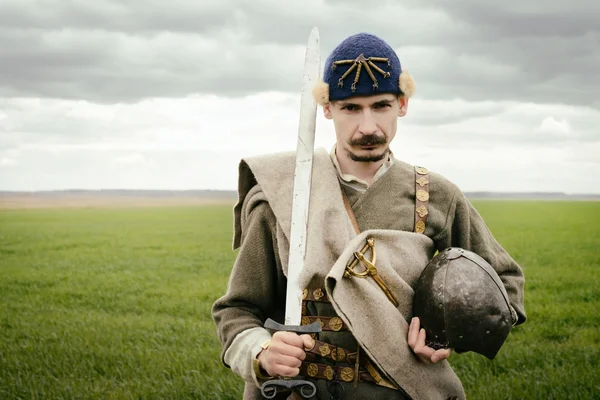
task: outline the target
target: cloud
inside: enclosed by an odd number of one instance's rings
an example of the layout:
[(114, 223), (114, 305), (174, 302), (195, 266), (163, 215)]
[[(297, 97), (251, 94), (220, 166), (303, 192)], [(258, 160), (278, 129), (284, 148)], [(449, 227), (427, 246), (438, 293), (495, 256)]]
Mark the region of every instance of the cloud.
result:
[(147, 97), (182, 97), (196, 93), (238, 97), (262, 91), (282, 91), (297, 93), (300, 89), (304, 51), (308, 34), (313, 26), (320, 28), (323, 60), (338, 42), (348, 35), (361, 31), (372, 31), (388, 40), (417, 81), (417, 93), (421, 98), (446, 100), (460, 98), (470, 101), (498, 100), (571, 104), (600, 108), (596, 94), (600, 81), (596, 70), (600, 62), (600, 53), (596, 51), (600, 34), (596, 18), (600, 7), (597, 2), (580, 0), (554, 4), (531, 0), (484, 4), (470, 0), (396, 3), (379, 1), (368, 6), (362, 1), (334, 1), (280, 2), (273, 0), (247, 1), (173, 1), (165, 8), (162, 3), (135, 1), (124, 3), (108, 0), (93, 3), (49, 1), (40, 4), (32, 0), (5, 0), (0, 11), (0, 95), (12, 97), (42, 97), (86, 100), (101, 103), (135, 102)]
[[(63, 29), (59, 31), (42, 32), (34, 30), (8, 36), (4, 35), (6, 45), (0, 52), (0, 73), (7, 78), (0, 80), (0, 90), (11, 96), (32, 97), (53, 97), (69, 99), (81, 99), (107, 103), (136, 101), (142, 98), (184, 96), (190, 93), (221, 93), (231, 95), (243, 95), (266, 89), (282, 87), (290, 82), (300, 82), (300, 69), (293, 67), (294, 60), (301, 59), (303, 48), (266, 44), (228, 49), (229, 43), (197, 35), (181, 33), (161, 32), (148, 37), (128, 35), (122, 32), (94, 31)], [(293, 71), (298, 76), (294, 80)]]
[(119, 164), (132, 165), (140, 165), (155, 164), (153, 160), (148, 158), (142, 154), (138, 153), (129, 154), (124, 156), (115, 158), (115, 162)]
[[(600, 13), (600, 3), (589, 0), (551, 3), (531, 0), (507, 0), (501, 3), (482, 3), (477, 0), (381, 2), (369, 4), (356, 0), (309, 0), (301, 2), (222, 0), (172, 0), (168, 7), (160, 2), (103, 0), (95, 2), (48, 0), (3, 0), (0, 13), (0, 189), (114, 188), (198, 188), (235, 189), (238, 160), (245, 156), (295, 149), (303, 62), (307, 37), (313, 26), (320, 28), (322, 62), (342, 38), (364, 30), (384, 37), (398, 52), (403, 66), (413, 74), (418, 88), (392, 147), (398, 158), (442, 172), (467, 190), (542, 190), (599, 193), (600, 153), (600, 100), (599, 53), (600, 29), (595, 17)], [(316, 145), (330, 149), (336, 139), (332, 124), (318, 112)], [(583, 169), (586, 173), (573, 176), (571, 171)]]
[(558, 135), (568, 135), (571, 131), (569, 124), (565, 119), (557, 120), (553, 117), (546, 117), (542, 122), (539, 128), (535, 131), (541, 134)]
[[(560, 147), (573, 143), (591, 143), (600, 141), (597, 128), (600, 123), (600, 111), (580, 107), (503, 101), (469, 102), (462, 100), (452, 101), (414, 101), (409, 103), (409, 115), (405, 118), (408, 125), (407, 129), (433, 147), (451, 146), (470, 147), (480, 147), (499, 146), (512, 144), (521, 148), (537, 148), (541, 145), (549, 147)], [(560, 119), (556, 119), (551, 115), (561, 115)]]
[(16, 163), (13, 159), (6, 157), (4, 157), (0, 159), (0, 166), (3, 167), (13, 166), (17, 164)]
[[(295, 150), (300, 102), (299, 95), (271, 92), (236, 98), (222, 98), (209, 95), (198, 95), (175, 99), (150, 99), (132, 104), (105, 105), (73, 100), (41, 100), (27, 112), (29, 100), (4, 100), (6, 118), (1, 121), (14, 130), (0, 137), (0, 159), (11, 160), (14, 164), (0, 170), (0, 190), (11, 190), (89, 188), (227, 189), (235, 191), (238, 165), (240, 158), (268, 153)], [(398, 134), (391, 147), (395, 155), (406, 162), (425, 166), (448, 177), (465, 190), (491, 190), (524, 191), (540, 190), (600, 193), (600, 186), (595, 178), (600, 172), (600, 136), (596, 133), (600, 122), (600, 111), (572, 106), (509, 102), (486, 102), (415, 100), (410, 102), (408, 115), (399, 120)], [(330, 151), (336, 140), (333, 124), (318, 111), (316, 145)], [(44, 134), (42, 127), (51, 125), (59, 120), (65, 133)], [(583, 164), (587, 173), (573, 175)], [(85, 132), (76, 141), (73, 132)], [(26, 141), (5, 140), (22, 136)], [(32, 119), (37, 125), (27, 125)], [(438, 116), (430, 121), (428, 115)]]

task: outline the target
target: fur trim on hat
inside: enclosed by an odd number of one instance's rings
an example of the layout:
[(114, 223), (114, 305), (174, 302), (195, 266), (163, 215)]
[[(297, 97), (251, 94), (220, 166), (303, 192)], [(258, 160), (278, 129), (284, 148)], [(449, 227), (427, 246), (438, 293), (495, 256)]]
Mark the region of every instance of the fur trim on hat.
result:
[(313, 97), (316, 103), (322, 106), (323, 106), (328, 103), (329, 103), (329, 85), (322, 81), (315, 85), (312, 91)]
[(399, 88), (403, 93), (405, 97), (409, 98), (413, 96), (415, 91), (415, 83), (411, 75), (405, 70), (400, 74), (399, 79)]

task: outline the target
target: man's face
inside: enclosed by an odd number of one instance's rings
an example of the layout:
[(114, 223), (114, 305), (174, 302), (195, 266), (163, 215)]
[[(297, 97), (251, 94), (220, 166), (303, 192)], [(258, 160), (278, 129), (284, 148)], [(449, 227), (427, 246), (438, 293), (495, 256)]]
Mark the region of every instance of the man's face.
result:
[(376, 162), (382, 160), (388, 155), (390, 143), (395, 136), (397, 127), (397, 117), (405, 115), (408, 101), (406, 98), (399, 98), (391, 93), (365, 97), (355, 97), (329, 103), (324, 106), (324, 114), (326, 118), (333, 120), (336, 132), (338, 157), (346, 155), (355, 162)]

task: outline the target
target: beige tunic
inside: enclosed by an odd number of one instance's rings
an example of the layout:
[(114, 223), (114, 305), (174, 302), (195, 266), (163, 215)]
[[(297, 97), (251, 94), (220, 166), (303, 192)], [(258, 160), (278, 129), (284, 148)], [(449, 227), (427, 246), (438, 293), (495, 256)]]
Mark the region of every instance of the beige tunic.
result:
[[(411, 316), (411, 290), (421, 270), (436, 251), (452, 246), (472, 250), (487, 260), (496, 270), (504, 283), (512, 305), (518, 316), (517, 324), (524, 322), (523, 292), (524, 278), (521, 269), (495, 240), (479, 215), (456, 186), (438, 174), (430, 173), (430, 189), (429, 212), (425, 233), (421, 235), (414, 233), (415, 189), (413, 167), (398, 160), (367, 192), (360, 192), (331, 180), (336, 174), (326, 152), (316, 152), (315, 157), (315, 175), (325, 177), (314, 180), (311, 208), (317, 215), (311, 222), (313, 242), (309, 242), (310, 263), (304, 276), (305, 286), (325, 288), (335, 304), (311, 303), (308, 308), (309, 315), (339, 315), (351, 328), (351, 332), (322, 332), (318, 339), (350, 349), (356, 348), (358, 338), (363, 349), (404, 391), (395, 391), (368, 383), (360, 383), (356, 398), (387, 399), (465, 397), (460, 384), (446, 361), (433, 365), (422, 365), (412, 354), (406, 343), (407, 324)], [(245, 160), (240, 167), (240, 201), (236, 208), (236, 219), (234, 247), (241, 247), (231, 275), (227, 293), (214, 303), (213, 314), (224, 354), (238, 334), (248, 329), (262, 326), (267, 317), (283, 322), (285, 300), (289, 212), (294, 161), (292, 153), (270, 158)], [(389, 309), (389, 318), (380, 315), (389, 305), (373, 287), (345, 285), (338, 266), (345, 262), (341, 257), (349, 244), (356, 247), (362, 238), (355, 235), (341, 202), (341, 189), (347, 194), (361, 231), (391, 242), (401, 242), (398, 254), (404, 252), (401, 265), (381, 270), (402, 302), (397, 309)], [(246, 383), (245, 398), (260, 398), (257, 388), (251, 383)], [(324, 380), (317, 380), (321, 390), (318, 398), (328, 398)], [(345, 398), (354, 398), (352, 384), (345, 384)], [(381, 334), (391, 330), (393, 335)]]

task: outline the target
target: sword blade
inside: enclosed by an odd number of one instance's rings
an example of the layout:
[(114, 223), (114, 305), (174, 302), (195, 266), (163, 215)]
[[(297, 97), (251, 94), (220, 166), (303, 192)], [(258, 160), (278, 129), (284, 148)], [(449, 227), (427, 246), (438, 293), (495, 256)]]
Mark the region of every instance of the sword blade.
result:
[(304, 267), (306, 251), (310, 194), (311, 190), (312, 172), (317, 106), (312, 95), (312, 89), (319, 79), (320, 63), (320, 53), (319, 34), (317, 28), (313, 28), (310, 34), (306, 51), (301, 98), (301, 104), (299, 124), (293, 194), (290, 241), (286, 297), (285, 320), (285, 325), (300, 325), (301, 321), (302, 299), (302, 289), (299, 285), (299, 277)]

